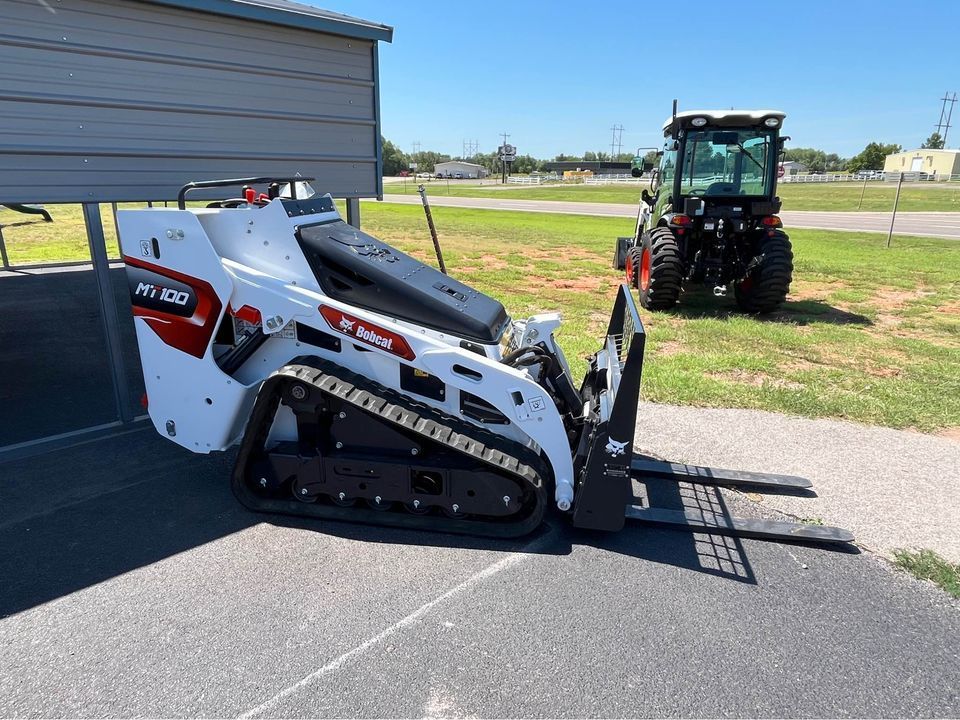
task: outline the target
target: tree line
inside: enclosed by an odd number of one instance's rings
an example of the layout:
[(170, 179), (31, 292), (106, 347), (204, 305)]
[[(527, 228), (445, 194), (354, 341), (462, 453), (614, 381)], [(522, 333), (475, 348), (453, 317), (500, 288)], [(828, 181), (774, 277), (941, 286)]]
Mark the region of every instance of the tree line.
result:
[[(783, 160), (800, 162), (811, 172), (859, 172), (865, 170), (883, 170), (885, 156), (902, 151), (901, 145), (869, 142), (861, 152), (849, 159), (814, 148), (787, 148), (784, 153)], [(437, 163), (453, 160), (461, 160), (481, 165), (491, 174), (500, 173), (500, 161), (496, 152), (479, 153), (467, 158), (427, 150), (414, 153), (406, 153), (389, 140), (382, 138), (384, 174), (390, 176), (409, 169), (411, 163), (416, 163), (418, 172), (433, 172)], [(629, 153), (621, 153), (614, 156), (602, 151), (587, 151), (580, 155), (557, 154), (552, 161), (582, 161), (586, 162), (605, 161), (630, 162), (633, 156)], [(536, 158), (527, 154), (517, 156), (511, 167), (511, 172), (523, 174), (544, 170), (549, 160)], [(922, 143), (921, 148), (942, 149), (944, 144), (940, 135), (935, 132)], [(645, 162), (656, 163), (656, 152), (647, 152)]]

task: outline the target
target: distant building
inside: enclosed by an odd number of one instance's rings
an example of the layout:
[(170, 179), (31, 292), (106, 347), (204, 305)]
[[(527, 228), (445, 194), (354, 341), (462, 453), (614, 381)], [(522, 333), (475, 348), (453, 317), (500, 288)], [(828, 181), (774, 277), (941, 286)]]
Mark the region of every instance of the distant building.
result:
[(808, 171), (808, 166), (798, 161), (785, 161), (779, 164), (781, 168), (783, 168), (782, 176), (792, 176), (800, 173), (804, 173)]
[(884, 165), (884, 173), (923, 173), (947, 180), (950, 175), (960, 175), (960, 150), (918, 149), (891, 154), (886, 157)]
[(478, 164), (462, 161), (454, 160), (435, 164), (435, 173), (437, 177), (455, 178), (457, 177), (474, 179), (483, 178), (488, 175), (488, 171), (482, 166)]
[(605, 175), (624, 174), (629, 175), (631, 171), (631, 162), (597, 161), (571, 160), (573, 161), (555, 161), (545, 163), (544, 169), (547, 173), (551, 172), (559, 174), (570, 171), (591, 171), (597, 175)]

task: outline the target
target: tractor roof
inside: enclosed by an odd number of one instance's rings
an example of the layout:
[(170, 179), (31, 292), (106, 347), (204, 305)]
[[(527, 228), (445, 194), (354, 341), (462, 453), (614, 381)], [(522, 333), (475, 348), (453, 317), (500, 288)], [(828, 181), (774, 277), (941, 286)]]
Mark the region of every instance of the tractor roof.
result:
[(702, 117), (707, 119), (707, 126), (722, 127), (740, 127), (758, 125), (768, 118), (775, 117), (782, 121), (785, 117), (785, 113), (777, 110), (691, 110), (677, 113), (676, 118), (668, 117), (663, 124), (664, 136), (671, 136), (677, 129), (690, 127), (692, 118)]

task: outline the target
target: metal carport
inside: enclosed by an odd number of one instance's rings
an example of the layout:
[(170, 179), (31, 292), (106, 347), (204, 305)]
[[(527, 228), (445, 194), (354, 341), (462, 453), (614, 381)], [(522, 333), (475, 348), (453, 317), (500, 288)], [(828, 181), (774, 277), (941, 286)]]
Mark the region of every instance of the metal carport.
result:
[[(0, 15), (0, 204), (81, 204), (89, 255), (71, 263), (69, 278), (56, 260), (41, 267), (7, 260), (10, 239), (0, 255), (0, 404), (7, 409), (0, 418), (0, 455), (26, 452), (54, 436), (72, 437), (88, 430), (62, 414), (64, 385), (54, 379), (85, 365), (70, 353), (87, 339), (73, 336), (60, 289), (82, 277), (82, 290), (70, 300), (86, 314), (95, 309), (102, 327), (103, 364), (107, 366), (115, 412), (110, 420), (91, 424), (106, 431), (136, 418), (137, 364), (129, 361), (136, 348), (124, 326), (130, 323), (120, 280), (112, 279), (100, 207), (123, 202), (155, 202), (173, 199), (180, 185), (193, 180), (228, 177), (299, 174), (316, 177), (318, 189), (347, 200), (348, 221), (359, 223), (359, 198), (382, 196), (378, 63), (378, 42), (393, 39), (390, 27), (283, 0), (5, 0)], [(18, 418), (36, 412), (47, 412), (50, 426), (27, 431)], [(43, 352), (32, 353), (23, 343), (26, 336), (48, 340)]]

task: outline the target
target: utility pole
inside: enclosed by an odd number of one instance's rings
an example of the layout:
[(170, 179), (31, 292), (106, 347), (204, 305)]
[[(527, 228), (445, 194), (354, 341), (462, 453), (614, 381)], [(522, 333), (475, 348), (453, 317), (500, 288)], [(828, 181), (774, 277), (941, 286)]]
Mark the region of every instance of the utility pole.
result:
[(416, 141), (412, 143), (413, 149), (413, 154), (418, 154), (421, 150), (421, 142), (417, 141)]
[(620, 153), (622, 146), (622, 136), (623, 126), (615, 124), (611, 129), (612, 130), (611, 151), (611, 161), (614, 161)]
[[(502, 176), (501, 180), (502, 184), (506, 184), (507, 178), (507, 165), (506, 161), (501, 158), (501, 172)], [(507, 140), (511, 135), (505, 132), (504, 132), (500, 134), (502, 138), (502, 147), (507, 145)]]
[[(946, 148), (946, 142), (949, 129), (951, 126), (952, 113), (954, 105), (957, 101), (957, 92), (953, 93), (952, 99), (947, 91), (942, 99), (942, 101), (941, 115), (939, 121), (936, 126), (937, 132), (943, 140), (943, 147)], [(948, 111), (947, 107), (947, 103), (951, 104)], [(946, 115), (946, 122), (943, 121)]]

